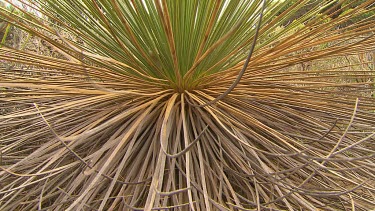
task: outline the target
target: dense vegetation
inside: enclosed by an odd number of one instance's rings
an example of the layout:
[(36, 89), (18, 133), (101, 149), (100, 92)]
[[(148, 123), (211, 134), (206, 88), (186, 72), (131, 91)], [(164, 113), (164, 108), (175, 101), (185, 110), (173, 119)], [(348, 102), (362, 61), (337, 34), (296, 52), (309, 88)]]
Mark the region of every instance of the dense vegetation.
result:
[[(374, 0), (358, 1), (321, 1), (299, 0), (294, 1), (238, 0), (130, 0), (36, 0), (24, 3), (29, 7), (0, 7), (0, 19), (26, 38), (17, 45), (12, 45), (4, 41), (0, 51), (0, 60), (4, 63), (0, 73), (0, 210), (264, 210), (368, 210), (375, 207), (375, 159), (374, 137), (375, 133), (374, 65), (375, 39)], [(29, 47), (31, 42), (39, 43), (37, 48)]]

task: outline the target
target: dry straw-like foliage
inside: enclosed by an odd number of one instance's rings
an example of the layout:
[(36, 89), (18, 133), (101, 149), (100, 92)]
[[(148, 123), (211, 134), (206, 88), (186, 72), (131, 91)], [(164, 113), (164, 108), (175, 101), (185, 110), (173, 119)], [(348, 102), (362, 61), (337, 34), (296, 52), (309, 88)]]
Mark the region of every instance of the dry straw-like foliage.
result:
[[(25, 2), (32, 10), (14, 5), (16, 11), (0, 8), (0, 18), (43, 42), (54, 56), (41, 54), (26, 48), (13, 48), (4, 44), (0, 49), (0, 58), (4, 63), (0, 76), (0, 148), (0, 210), (274, 210), (368, 210), (375, 207), (375, 181), (374, 138), (375, 134), (374, 61), (367, 59), (375, 49), (375, 37), (374, 0), (358, 1), (316, 1), (312, 7), (309, 0), (286, 1), (244, 0), (191, 0), (187, 1), (161, 0), (36, 0)], [(361, 55), (362, 65), (353, 61), (355, 55)], [(339, 58), (347, 58), (349, 62), (335, 62)], [(308, 5), (309, 11), (299, 14)]]

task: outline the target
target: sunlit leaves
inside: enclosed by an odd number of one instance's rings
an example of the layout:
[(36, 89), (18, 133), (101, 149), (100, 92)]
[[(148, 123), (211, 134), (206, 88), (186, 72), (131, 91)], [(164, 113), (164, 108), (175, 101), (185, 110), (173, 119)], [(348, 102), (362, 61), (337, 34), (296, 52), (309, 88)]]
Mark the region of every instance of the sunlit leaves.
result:
[[(12, 16), (8, 10), (0, 10), (0, 18), (43, 40), (59, 58), (34, 53), (24, 49), (0, 48), (0, 60), (18, 64), (12, 70), (0, 72), (1, 112), (0, 138), (1, 156), (0, 210), (138, 210), (167, 209), (198, 210), (295, 210), (340, 210), (351, 209), (366, 210), (373, 205), (374, 185), (373, 181), (375, 114), (373, 61), (374, 35), (373, 0), (364, 1), (358, 4), (346, 0), (338, 17), (330, 10), (335, 1), (321, 1), (311, 6), (309, 0), (289, 1), (267, 1), (258, 37), (254, 37), (263, 1), (235, 0), (180, 1), (170, 0), (100, 0), (58, 1), (39, 0), (28, 3), (44, 16)], [(254, 38), (256, 44), (248, 66), (239, 82), (228, 94), (213, 105), (199, 106), (211, 101), (227, 91), (242, 69)], [(298, 17), (297, 11), (307, 7), (313, 7)]]

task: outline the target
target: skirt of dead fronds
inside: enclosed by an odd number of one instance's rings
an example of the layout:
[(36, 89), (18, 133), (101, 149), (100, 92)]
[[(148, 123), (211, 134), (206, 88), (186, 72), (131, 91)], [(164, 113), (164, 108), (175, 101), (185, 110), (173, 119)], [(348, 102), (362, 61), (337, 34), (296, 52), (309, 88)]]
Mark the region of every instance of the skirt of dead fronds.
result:
[(213, 106), (200, 107), (194, 106), (211, 100), (224, 91), (230, 80), (213, 82), (214, 86), (184, 93), (176, 93), (172, 90), (163, 90), (134, 81), (120, 83), (122, 77), (117, 75), (118, 81), (102, 82), (95, 86), (80, 76), (47, 70), (33, 69), (32, 73), (25, 70), (2, 71), (1, 94), (1, 121), (0, 210), (191, 210), (368, 210), (375, 207), (374, 158), (375, 100), (365, 94), (373, 89), (369, 83), (343, 83), (323, 81), (313, 71), (306, 82), (295, 83), (302, 73), (295, 71), (280, 77), (246, 77), (231, 94)]

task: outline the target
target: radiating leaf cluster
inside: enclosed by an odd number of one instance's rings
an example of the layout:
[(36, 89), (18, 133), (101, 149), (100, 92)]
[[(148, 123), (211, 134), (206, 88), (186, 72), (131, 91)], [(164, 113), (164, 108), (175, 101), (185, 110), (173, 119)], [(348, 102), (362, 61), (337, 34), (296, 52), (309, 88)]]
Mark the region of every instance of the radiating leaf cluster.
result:
[[(0, 7), (0, 19), (42, 40), (53, 53), (59, 53), (58, 58), (28, 49), (16, 49), (5, 45), (0, 48), (0, 59), (5, 63), (18, 64), (9, 70), (1, 69), (0, 76), (0, 158), (0, 210), (347, 210), (367, 210), (375, 206), (375, 153), (374, 142), (375, 130), (374, 69), (375, 61), (374, 0), (360, 1), (320, 1), (304, 14), (296, 16), (297, 12), (310, 5), (311, 1), (217, 0), (37, 0), (23, 3), (30, 8), (16, 6), (17, 14)], [(256, 44), (249, 63), (240, 81), (230, 93), (213, 105), (200, 106), (216, 99), (229, 88), (238, 77), (254, 40)], [(260, 22), (260, 31), (256, 37), (256, 27)]]

